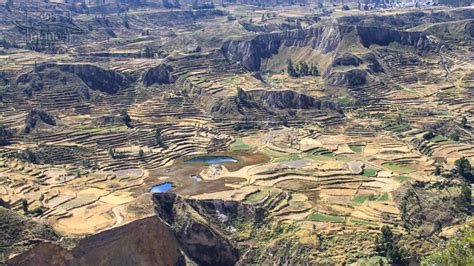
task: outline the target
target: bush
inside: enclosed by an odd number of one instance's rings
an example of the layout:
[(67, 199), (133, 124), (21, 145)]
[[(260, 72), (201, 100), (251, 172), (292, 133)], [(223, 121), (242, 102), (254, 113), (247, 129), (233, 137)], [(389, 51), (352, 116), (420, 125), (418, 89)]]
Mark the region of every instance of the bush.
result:
[(403, 249), (399, 248), (395, 240), (395, 238), (391, 230), (388, 226), (382, 226), (381, 231), (375, 240), (375, 250), (380, 254), (386, 256), (389, 261), (394, 264), (404, 264), (405, 262), (406, 253)]
[(365, 77), (357, 75), (351, 75), (351, 76), (348, 80), (348, 82), (349, 86), (354, 87), (359, 86), (365, 84), (366, 80)]
[(467, 158), (463, 157), (461, 157), (461, 158), (455, 161), (455, 165), (457, 173), (462, 177), (463, 177), (470, 181), (473, 181), (472, 168), (470, 162)]
[(454, 133), (450, 135), (450, 139), (454, 141), (459, 141), (460, 139), (460, 137), (458, 133), (456, 132), (454, 132)]
[(428, 132), (423, 135), (423, 139), (426, 140), (430, 140), (434, 138), (435, 136), (436, 135), (432, 132), (430, 131)]
[(253, 122), (244, 122), (242, 123), (238, 123), (233, 126), (233, 128), (235, 131), (239, 131), (249, 129), (260, 129), (260, 127), (257, 123)]
[(121, 117), (125, 125), (129, 128), (133, 128), (131, 124), (131, 120), (132, 121), (127, 111), (126, 110), (122, 110), (124, 111), (121, 111)]
[(461, 236), (457, 236), (449, 241), (446, 246), (429, 256), (423, 259), (421, 265), (425, 266), (432, 265), (474, 265), (474, 258), (472, 255), (474, 252), (474, 230), (472, 227), (464, 232), (463, 231)]
[(33, 163), (33, 164), (38, 163), (38, 158), (36, 154), (29, 148), (26, 149), (21, 152), (21, 153), (20, 157), (24, 160), (28, 162)]
[(8, 139), (11, 135), (7, 128), (3, 125), (0, 125), (0, 145), (5, 145), (9, 143), (8, 140)]

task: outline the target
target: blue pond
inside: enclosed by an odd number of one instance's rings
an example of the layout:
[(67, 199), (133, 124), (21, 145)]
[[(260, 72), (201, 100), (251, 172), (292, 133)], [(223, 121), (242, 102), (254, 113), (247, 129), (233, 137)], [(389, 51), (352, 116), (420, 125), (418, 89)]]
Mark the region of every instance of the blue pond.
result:
[(168, 191), (172, 189), (173, 188), (173, 184), (171, 182), (167, 182), (165, 183), (159, 184), (152, 187), (150, 190), (151, 193), (163, 193)]
[(233, 163), (238, 162), (238, 160), (232, 157), (226, 156), (198, 156), (185, 161), (187, 163), (198, 163), (215, 164), (231, 162)]

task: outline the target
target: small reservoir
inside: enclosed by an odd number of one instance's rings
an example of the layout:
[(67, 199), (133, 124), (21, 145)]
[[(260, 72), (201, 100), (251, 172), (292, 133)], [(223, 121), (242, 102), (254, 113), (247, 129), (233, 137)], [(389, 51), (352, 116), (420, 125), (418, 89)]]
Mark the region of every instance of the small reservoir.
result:
[(211, 164), (230, 163), (234, 163), (238, 162), (238, 160), (232, 157), (228, 156), (200, 156), (196, 157), (186, 160), (185, 163), (200, 163)]
[(159, 184), (152, 187), (151, 186), (150, 192), (153, 193), (162, 193), (167, 192), (173, 188), (173, 183), (169, 182), (167, 182), (165, 183)]

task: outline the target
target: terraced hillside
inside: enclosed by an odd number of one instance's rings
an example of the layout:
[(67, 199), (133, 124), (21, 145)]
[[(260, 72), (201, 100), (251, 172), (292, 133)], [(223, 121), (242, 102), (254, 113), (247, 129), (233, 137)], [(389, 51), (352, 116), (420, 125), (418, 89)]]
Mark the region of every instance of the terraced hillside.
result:
[[(138, 8), (84, 12), (66, 4), (57, 4), (56, 9), (70, 10), (75, 23), (85, 31), (56, 52), (26, 50), (20, 31), (10, 21), (21, 19), (21, 12), (0, 7), (0, 31), (4, 39), (0, 54), (0, 206), (22, 215), (14, 218), (48, 231), (36, 241), (41, 243), (26, 253), (35, 244), (6, 236), (9, 247), (0, 249), (2, 257), (14, 264), (29, 263), (37, 256), (39, 265), (102, 262), (109, 265), (125, 259), (138, 265), (192, 262), (235, 264), (301, 263), (338, 264), (375, 262), (418, 262), (471, 219), (472, 205), (470, 199), (474, 154), (473, 129), (474, 49), (472, 7), (454, 8), (371, 10), (343, 10), (342, 6), (309, 9), (303, 6), (256, 7), (238, 4), (198, 10), (166, 9), (150, 5)], [(137, 254), (114, 256), (105, 261), (89, 248), (99, 242), (105, 252), (121, 250), (128, 238)], [(376, 241), (388, 228), (393, 235), (394, 243), (404, 257), (397, 261)], [(172, 242), (172, 253), (161, 252), (164, 243), (144, 235), (152, 227)], [(150, 250), (139, 250), (137, 242), (150, 241)], [(101, 241), (115, 234), (120, 235), (109, 243)], [(152, 253), (155, 244), (161, 253)], [(54, 254), (57, 261), (47, 261)]]

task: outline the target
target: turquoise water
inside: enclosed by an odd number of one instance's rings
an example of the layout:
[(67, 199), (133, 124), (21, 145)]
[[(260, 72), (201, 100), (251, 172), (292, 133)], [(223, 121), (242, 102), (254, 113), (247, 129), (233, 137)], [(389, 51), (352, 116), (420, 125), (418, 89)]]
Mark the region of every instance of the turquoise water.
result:
[(231, 162), (233, 163), (238, 162), (238, 160), (232, 157), (228, 156), (198, 156), (185, 161), (187, 163), (198, 163), (215, 164)]
[(167, 182), (165, 183), (159, 184), (152, 187), (150, 190), (151, 193), (163, 193), (168, 191), (172, 189), (173, 188), (173, 184), (171, 182)]

